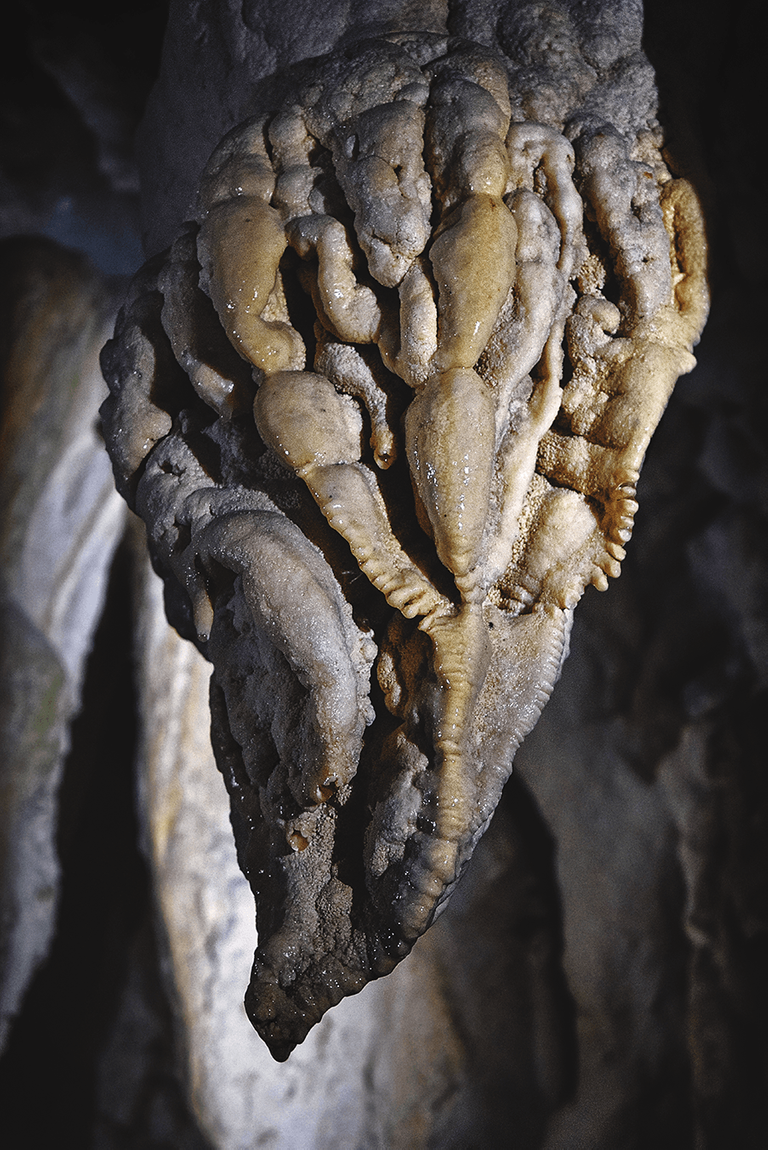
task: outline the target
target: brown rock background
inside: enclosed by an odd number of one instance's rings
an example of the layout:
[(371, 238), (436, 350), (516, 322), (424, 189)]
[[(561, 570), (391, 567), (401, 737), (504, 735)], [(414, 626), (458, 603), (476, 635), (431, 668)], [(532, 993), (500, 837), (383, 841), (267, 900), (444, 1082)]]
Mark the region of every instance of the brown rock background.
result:
[[(250, 959), (250, 898), (233, 863), (222, 784), (207, 756), (204, 670), (162, 624), (156, 591), (137, 565), (134, 535), (116, 550), (100, 625), (93, 636), (76, 720), (64, 713), (55, 739), (63, 779), (49, 790), (48, 842), (58, 885), (56, 926), (14, 1015), (0, 1064), (0, 1111), (12, 1145), (47, 1145), (59, 1139), (97, 1148), (355, 1147), (685, 1148), (760, 1147), (765, 1139), (767, 900), (766, 689), (767, 685), (765, 369), (761, 358), (767, 252), (758, 191), (762, 66), (757, 5), (704, 6), (688, 0), (646, 2), (645, 49), (657, 69), (670, 153), (705, 201), (712, 253), (712, 312), (693, 374), (681, 380), (650, 450), (639, 488), (640, 512), (622, 577), (604, 596), (589, 592), (577, 612), (570, 659), (539, 726), (525, 744), (497, 815), (452, 906), (394, 975), (338, 1007), (284, 1067), (274, 1066), (238, 1011)], [(0, 232), (43, 234), (85, 251), (100, 266), (103, 302), (139, 261), (139, 178), (131, 143), (159, 64), (164, 5), (125, 3), (96, 18), (76, 4), (20, 4), (23, 29), (5, 41)], [(371, 20), (372, 5), (329, 6), (319, 30), (299, 0), (270, 22), (262, 5), (177, 5), (164, 80), (155, 92), (140, 136), (147, 196), (172, 205), (184, 198), (169, 176), (176, 164), (190, 182), (232, 113), (230, 92), (284, 60), (328, 50), (351, 18)], [(4, 687), (22, 678), (22, 701), (49, 684), (34, 637), (13, 648), (4, 628)], [(8, 390), (17, 294), (2, 301), (4, 397)], [(454, 3), (448, 13), (462, 28), (496, 18), (493, 3)], [(217, 95), (217, 69), (201, 67), (193, 52), (228, 57), (230, 85)], [(200, 125), (194, 138), (173, 119), (169, 91)], [(379, 4), (376, 15), (413, 17), (414, 5)], [(162, 168), (152, 156), (166, 137), (179, 145)], [(150, 212), (156, 241), (169, 224)], [(4, 821), (5, 843), (25, 839)], [(40, 490), (29, 467), (27, 503)]]

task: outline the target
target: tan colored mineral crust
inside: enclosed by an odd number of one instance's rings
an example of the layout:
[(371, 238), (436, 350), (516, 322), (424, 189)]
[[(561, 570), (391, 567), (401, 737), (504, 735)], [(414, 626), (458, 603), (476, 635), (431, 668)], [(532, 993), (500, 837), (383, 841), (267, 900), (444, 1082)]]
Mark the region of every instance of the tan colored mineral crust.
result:
[(695, 195), (662, 161), (651, 72), (638, 48), (604, 65), (560, 58), (560, 87), (486, 47), (426, 33), (365, 42), (321, 60), (291, 103), (234, 129), (213, 153), (201, 183), (199, 217), (136, 281), (103, 361), (112, 392), (103, 413), (119, 487), (145, 520), (173, 622), (212, 660), (213, 741), (230, 793), (240, 862), (256, 895), (259, 944), (246, 1003), (250, 1018), (277, 1058), (284, 1059), (329, 1007), (398, 963), (445, 903), (493, 813), (518, 745), (534, 724), (561, 670), (574, 606), (589, 582), (602, 589), (616, 575), (632, 530), (638, 469), (677, 377), (690, 369), (707, 308), (704, 234)]

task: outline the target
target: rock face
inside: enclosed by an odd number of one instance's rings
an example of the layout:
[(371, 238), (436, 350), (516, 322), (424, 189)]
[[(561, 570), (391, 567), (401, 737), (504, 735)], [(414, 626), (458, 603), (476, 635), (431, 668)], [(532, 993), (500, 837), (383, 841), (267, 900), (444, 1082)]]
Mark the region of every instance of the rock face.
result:
[(105, 389), (98, 365), (98, 351), (114, 316), (113, 298), (85, 258), (43, 238), (5, 239), (0, 245), (2, 345), (2, 435), (0, 439), (0, 501), (2, 508), (0, 609), (2, 616), (0, 727), (0, 1049), (34, 972), (47, 954), (54, 931), (60, 883), (60, 867), (56, 847), (59, 784), (73, 716), (78, 709), (84, 665), (101, 610), (110, 561), (125, 520), (125, 508), (116, 496), (94, 416)]
[(101, 363), (112, 392), (102, 414), (119, 490), (144, 519), (171, 621), (214, 665), (211, 692), (213, 747), (229, 790), (239, 859), (256, 897), (259, 942), (246, 1003), (252, 1022), (277, 1059), (285, 1059), (329, 1007), (395, 967), (443, 909), (493, 814), (519, 745), (534, 725), (563, 665), (575, 605), (588, 583), (603, 589), (618, 572), (632, 529), (639, 467), (677, 377), (690, 369), (707, 308), (703, 227), (691, 185), (672, 177), (662, 158), (652, 73), (640, 50), (637, 18), (596, 28), (556, 7), (549, 26), (534, 5), (509, 10), (493, 47), (436, 32), (400, 31), (349, 44), (298, 70), (289, 96), (233, 128), (216, 148), (202, 175), (195, 218), (136, 278)]

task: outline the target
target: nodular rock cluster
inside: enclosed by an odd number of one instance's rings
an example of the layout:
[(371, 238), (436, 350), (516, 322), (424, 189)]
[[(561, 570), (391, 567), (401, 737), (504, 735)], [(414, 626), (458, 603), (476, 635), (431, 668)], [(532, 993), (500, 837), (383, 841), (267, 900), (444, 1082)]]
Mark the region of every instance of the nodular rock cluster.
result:
[(228, 788), (239, 861), (256, 897), (259, 942), (245, 1006), (276, 1059), (284, 1060), (329, 1007), (395, 967), (445, 907), (496, 807), (517, 749), (538, 719), (566, 657), (574, 607), (589, 583), (603, 590), (619, 570), (632, 529), (638, 476), (646, 449), (678, 376), (689, 371), (708, 307), (704, 231), (696, 197), (689, 183), (672, 177), (662, 157), (652, 72), (635, 42), (566, 43), (557, 79), (545, 84), (534, 36), (489, 47), (437, 33), (407, 32), (361, 41), (316, 60), (281, 105), (235, 126), (215, 149), (202, 176), (194, 220), (136, 276), (101, 363), (112, 394), (101, 411), (119, 490), (145, 521), (154, 564), (165, 580), (168, 618), (213, 664), (210, 699), (214, 751)]

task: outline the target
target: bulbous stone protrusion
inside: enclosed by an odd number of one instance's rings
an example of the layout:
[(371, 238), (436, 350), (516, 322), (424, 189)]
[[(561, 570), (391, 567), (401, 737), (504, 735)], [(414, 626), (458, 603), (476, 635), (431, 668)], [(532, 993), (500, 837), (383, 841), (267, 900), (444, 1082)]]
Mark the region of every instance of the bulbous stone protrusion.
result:
[[(590, 582), (602, 588), (619, 569), (635, 508), (635, 484), (644, 452), (677, 376), (688, 369), (706, 311), (703, 231), (692, 189), (670, 176), (640, 111), (644, 161), (636, 160), (627, 130), (586, 119), (572, 140), (564, 134), (566, 116), (543, 124), (524, 114), (504, 57), (488, 48), (425, 33), (369, 41), (324, 58), (281, 109), (235, 128), (215, 151), (202, 179), (198, 219), (159, 265), (142, 272), (103, 361), (114, 393), (103, 412), (120, 485), (146, 520), (156, 563), (166, 579), (176, 623), (213, 662), (212, 704), (216, 755), (230, 790), (239, 857), (256, 895), (260, 938), (247, 1003), (250, 1016), (278, 1059), (287, 1056), (328, 1007), (395, 966), (444, 905), (492, 814), (518, 745), (535, 722), (559, 674), (575, 604)], [(206, 341), (191, 342), (190, 308), (205, 327)]]

